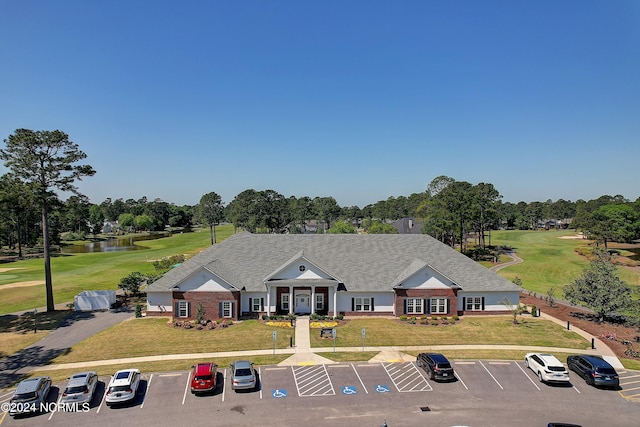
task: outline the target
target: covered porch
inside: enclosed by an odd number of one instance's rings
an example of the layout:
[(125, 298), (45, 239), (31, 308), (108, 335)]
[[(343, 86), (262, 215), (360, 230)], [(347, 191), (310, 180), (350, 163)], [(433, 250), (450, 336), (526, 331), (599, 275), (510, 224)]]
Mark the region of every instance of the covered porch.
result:
[(265, 282), (267, 294), (266, 309), (266, 314), (269, 316), (273, 314), (284, 315), (292, 314), (301, 315), (318, 314), (323, 315), (336, 316), (337, 310), (337, 295), (339, 283), (335, 280), (329, 279), (284, 279), (282, 280), (269, 280)]

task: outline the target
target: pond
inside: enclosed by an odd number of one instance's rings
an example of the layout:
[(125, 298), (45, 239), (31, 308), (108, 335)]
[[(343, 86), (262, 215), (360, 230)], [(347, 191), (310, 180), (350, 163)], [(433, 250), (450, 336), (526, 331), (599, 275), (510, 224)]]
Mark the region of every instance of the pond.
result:
[(74, 245), (64, 246), (61, 248), (61, 252), (71, 254), (83, 253), (106, 252), (131, 251), (134, 250), (147, 249), (146, 247), (134, 244), (134, 242), (149, 240), (153, 240), (170, 236), (166, 234), (145, 234), (143, 235), (126, 237), (124, 238), (111, 238), (82, 245)]

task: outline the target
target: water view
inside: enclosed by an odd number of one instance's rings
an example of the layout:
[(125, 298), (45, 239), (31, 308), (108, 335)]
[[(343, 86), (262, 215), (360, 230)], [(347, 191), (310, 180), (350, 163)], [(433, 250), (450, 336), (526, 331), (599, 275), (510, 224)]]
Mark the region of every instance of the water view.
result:
[(135, 242), (147, 240), (153, 240), (169, 236), (165, 234), (154, 234), (146, 235), (133, 236), (122, 238), (111, 238), (82, 245), (72, 245), (61, 247), (61, 253), (82, 253), (105, 252), (131, 251), (134, 250), (147, 249), (147, 247), (135, 244)]

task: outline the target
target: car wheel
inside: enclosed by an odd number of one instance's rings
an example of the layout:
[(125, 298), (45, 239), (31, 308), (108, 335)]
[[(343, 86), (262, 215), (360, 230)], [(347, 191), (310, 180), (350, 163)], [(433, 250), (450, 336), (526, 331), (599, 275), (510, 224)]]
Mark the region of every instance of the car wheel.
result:
[(431, 380), (435, 380), (435, 374), (433, 370), (431, 370), (430, 373), (430, 378)]
[(529, 361), (528, 358), (525, 358), (525, 365), (528, 369), (529, 365)]
[(540, 382), (544, 382), (543, 379), (542, 375), (540, 371), (538, 371), (538, 378)]

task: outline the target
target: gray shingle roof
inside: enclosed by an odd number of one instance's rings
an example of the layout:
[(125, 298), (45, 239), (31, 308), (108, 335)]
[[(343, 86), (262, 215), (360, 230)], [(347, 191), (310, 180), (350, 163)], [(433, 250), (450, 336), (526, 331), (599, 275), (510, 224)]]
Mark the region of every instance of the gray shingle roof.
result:
[(428, 235), (364, 235), (350, 234), (300, 235), (252, 234), (245, 232), (233, 236), (191, 258), (148, 287), (147, 292), (168, 290), (195, 272), (204, 267), (239, 289), (244, 288), (248, 291), (265, 291), (264, 281), (288, 263), (301, 256), (343, 283), (348, 291), (388, 291), (426, 264), (454, 282), (464, 291), (518, 291), (519, 287)]

